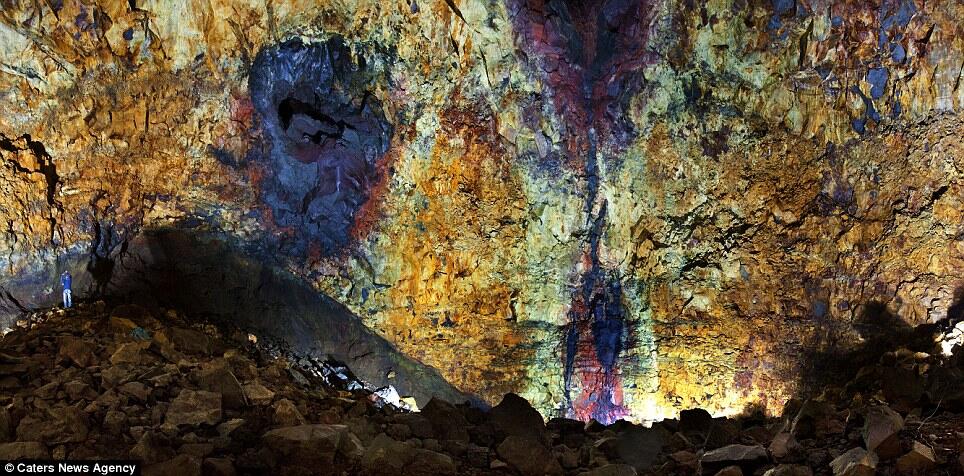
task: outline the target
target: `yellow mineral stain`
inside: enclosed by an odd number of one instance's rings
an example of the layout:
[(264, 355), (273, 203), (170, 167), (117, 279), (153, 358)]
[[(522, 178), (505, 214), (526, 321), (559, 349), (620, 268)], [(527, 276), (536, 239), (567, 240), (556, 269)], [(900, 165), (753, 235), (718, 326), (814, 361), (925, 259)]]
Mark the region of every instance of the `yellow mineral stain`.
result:
[(511, 390), (525, 374), (520, 346), (525, 337), (517, 330), (516, 313), (522, 311), (513, 305), (526, 259), (524, 253), (526, 201), (511, 162), (511, 156), (494, 145), (483, 124), (465, 125), (465, 118), (450, 116), (443, 118), (435, 144), (424, 166), (412, 168), (410, 201), (392, 211), (391, 248), (385, 250), (387, 263), (397, 263), (397, 279), (387, 293), (388, 309), (375, 319), (375, 326), (404, 352), (440, 370), (447, 379), (466, 391), (477, 393), (491, 401), (497, 401), (501, 394)]

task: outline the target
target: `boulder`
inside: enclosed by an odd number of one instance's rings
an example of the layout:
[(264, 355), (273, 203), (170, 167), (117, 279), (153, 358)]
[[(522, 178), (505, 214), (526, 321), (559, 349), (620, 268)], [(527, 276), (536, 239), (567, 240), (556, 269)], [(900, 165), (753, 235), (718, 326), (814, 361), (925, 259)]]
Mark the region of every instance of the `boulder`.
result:
[(867, 450), (873, 452), (882, 459), (890, 459), (898, 456), (900, 452), (899, 432), (903, 429), (903, 418), (897, 413), (886, 406), (878, 405), (868, 409), (865, 415), (862, 436)]
[(781, 464), (766, 471), (763, 476), (813, 476), (813, 472), (809, 466), (803, 465)]
[(713, 474), (717, 471), (731, 465), (739, 466), (746, 472), (751, 474), (755, 468), (768, 460), (768, 455), (766, 449), (760, 445), (743, 445), (735, 444), (730, 445), (704, 453), (699, 462), (699, 472), (704, 475)]
[(364, 446), (358, 437), (350, 431), (347, 431), (343, 436), (339, 445), (338, 452), (342, 458), (346, 458), (353, 461), (359, 459), (364, 454), (365, 448)]
[(261, 406), (265, 406), (271, 404), (275, 394), (274, 392), (267, 388), (258, 381), (254, 381), (243, 386), (244, 395), (248, 402), (254, 405)]
[(605, 464), (611, 459), (616, 457), (617, 452), (616, 448), (618, 441), (616, 436), (609, 436), (603, 435), (602, 437), (593, 441), (587, 446), (590, 451), (589, 454), (591, 464)]
[(724, 468), (716, 472), (714, 476), (743, 476), (743, 471), (740, 466), (732, 465)]
[(216, 430), (221, 437), (230, 437), (233, 433), (244, 425), (245, 420), (240, 418), (235, 418), (230, 420), (229, 420), (222, 423), (217, 426)]
[(683, 468), (693, 471), (697, 470), (699, 463), (699, 459), (697, 455), (691, 451), (681, 450), (670, 454), (670, 457), (675, 463)]
[(806, 455), (803, 447), (792, 434), (785, 432), (781, 432), (773, 438), (768, 448), (771, 455), (776, 461), (783, 461), (796, 462), (803, 461)]
[(45, 445), (39, 442), (29, 442), (13, 442), (0, 444), (0, 460), (11, 461), (25, 459), (46, 459), (51, 456)]
[(222, 415), (221, 394), (205, 391), (196, 391), (188, 389), (183, 389), (171, 403), (165, 415), (165, 423), (176, 425), (216, 425), (221, 421)]
[(118, 392), (133, 398), (142, 403), (146, 403), (151, 395), (151, 388), (140, 382), (131, 381), (117, 387)]
[(282, 426), (291, 426), (302, 425), (306, 423), (305, 419), (292, 401), (288, 399), (281, 399), (273, 404), (272, 409), (272, 420), (275, 425)]
[(808, 400), (804, 402), (794, 418), (791, 425), (790, 432), (796, 439), (807, 439), (838, 432), (839, 426), (834, 420), (836, 415), (833, 406), (828, 402), (817, 400)]
[(188, 329), (177, 327), (172, 327), (163, 330), (158, 333), (157, 339), (164, 344), (169, 344), (178, 352), (190, 354), (207, 355), (211, 355), (211, 344), (208, 336), (201, 332), (192, 329)]
[(98, 409), (103, 410), (114, 409), (118, 408), (127, 402), (127, 398), (121, 395), (114, 389), (109, 389), (100, 395), (92, 402), (85, 407), (85, 412), (96, 412)]
[(140, 437), (135, 445), (129, 452), (130, 457), (141, 462), (146, 465), (151, 465), (172, 459), (175, 455), (174, 451), (163, 437), (152, 431), (145, 431)]
[(255, 379), (258, 375), (258, 369), (254, 362), (246, 356), (240, 353), (235, 349), (230, 349), (223, 354), (224, 359), (229, 363), (234, 374), (241, 380), (246, 381)]
[(469, 434), (467, 430), (469, 425), (461, 411), (452, 404), (437, 398), (432, 398), (421, 411), (420, 413), (431, 422), (436, 437), (441, 440), (455, 440), (469, 442)]
[(439, 442), (442, 451), (456, 458), (462, 458), (465, 454), (467, 452), (469, 443), (458, 440), (444, 440)]
[(556, 458), (564, 469), (571, 470), (579, 467), (580, 459), (580, 452), (563, 444), (554, 446), (553, 451), (556, 457)]
[(505, 395), (500, 403), (491, 409), (489, 417), (496, 431), (508, 436), (512, 435), (541, 437), (545, 431), (545, 423), (540, 413), (532, 407), (527, 400), (513, 393)]
[(107, 411), (103, 419), (103, 427), (109, 434), (118, 435), (124, 430), (127, 425), (127, 415), (121, 411), (112, 409)]
[(667, 443), (667, 449), (672, 452), (695, 449), (695, 446), (691, 440), (684, 434), (677, 432), (671, 435)]
[(926, 474), (936, 467), (936, 458), (935, 453), (932, 448), (919, 442), (915, 441), (910, 451), (897, 460), (896, 467), (899, 473), (912, 476)]
[(858, 447), (848, 451), (833, 460), (830, 464), (834, 476), (872, 476), (876, 474), (876, 469), (878, 462), (878, 458), (874, 453)]
[(381, 425), (366, 418), (362, 417), (351, 418), (343, 420), (338, 417), (336, 412), (331, 410), (315, 417), (320, 417), (323, 423), (341, 423), (349, 426), (351, 433), (357, 436), (366, 446), (378, 435), (382, 432)]
[(202, 461), (196, 457), (186, 454), (182, 454), (166, 461), (145, 467), (143, 471), (143, 476), (167, 476), (171, 475), (186, 476), (202, 476)]
[(246, 402), (244, 390), (238, 380), (232, 372), (228, 363), (224, 360), (218, 360), (216, 361), (202, 364), (201, 368), (195, 371), (192, 376), (200, 389), (221, 394), (224, 407), (230, 409), (238, 409), (244, 406)]
[(317, 467), (312, 469), (300, 467), (296, 465), (290, 465), (291, 461), (283, 460), (279, 460), (269, 448), (265, 447), (258, 448), (249, 448), (235, 458), (234, 465), (237, 471), (242, 474), (267, 475), (279, 474), (285, 476), (303, 476), (312, 475), (316, 473), (325, 474), (332, 474), (334, 467)]
[(619, 459), (632, 466), (638, 471), (644, 471), (651, 468), (656, 458), (666, 444), (668, 439), (667, 431), (659, 427), (647, 428), (633, 425), (619, 433), (614, 437), (607, 439), (601, 447), (608, 459)]
[(678, 431), (684, 434), (697, 434), (705, 436), (709, 431), (714, 422), (713, 417), (705, 409), (692, 409), (682, 410), (680, 414)]
[(64, 389), (69, 399), (73, 402), (83, 399), (86, 400), (93, 400), (97, 398), (98, 394), (85, 382), (78, 380), (72, 380), (64, 384)]
[(435, 434), (432, 423), (420, 413), (404, 413), (402, 414), (396, 415), (395, 420), (399, 424), (403, 424), (408, 427), (412, 436), (422, 439), (428, 439), (433, 438)]
[[(16, 376), (24, 374), (35, 369), (39, 369), (39, 363), (33, 360), (28, 360), (8, 355), (4, 353), (0, 352), (0, 376), (4, 377), (0, 379), (0, 388), (10, 390), (18, 388), (20, 383)], [(60, 364), (70, 363), (69, 357), (58, 358)]]
[(16, 432), (19, 441), (41, 441), (49, 445), (68, 443), (78, 443), (86, 440), (89, 432), (89, 421), (86, 412), (79, 406), (70, 406), (66, 407), (51, 408), (42, 415), (38, 414), (29, 415), (20, 420)]
[(411, 429), (407, 425), (401, 424), (390, 424), (385, 428), (385, 432), (394, 439), (401, 441), (406, 440), (411, 437)]
[(263, 436), (263, 441), (266, 447), (286, 466), (298, 466), (309, 469), (330, 466), (333, 462), (343, 439), (348, 432), (348, 427), (343, 425), (310, 424), (281, 428), (266, 432)]
[(177, 453), (180, 454), (188, 454), (200, 458), (204, 458), (209, 455), (214, 451), (215, 447), (212, 443), (184, 443), (178, 448)]
[[(821, 448), (809, 448), (806, 452), (806, 459), (805, 463), (811, 467), (815, 467), (820, 468), (826, 466), (831, 462), (832, 456), (828, 450)], [(839, 451), (835, 450), (835, 454), (839, 455)]]
[(122, 343), (114, 352), (110, 357), (110, 361), (112, 365), (130, 364), (138, 365), (143, 363), (149, 359), (145, 354), (151, 343), (139, 341), (133, 342)]
[(708, 431), (704, 444), (704, 448), (708, 450), (719, 448), (728, 445), (736, 443), (740, 435), (740, 427), (736, 422), (726, 419), (718, 419), (713, 422)]
[[(469, 444), (467, 448), (465, 460), (468, 465), (474, 468), (488, 468), (489, 462), (489, 448), (473, 444)], [(423, 445), (429, 450), (428, 445)]]
[(508, 436), (497, 448), (498, 456), (523, 476), (563, 475), (563, 469), (552, 453), (536, 438), (529, 436), (516, 436)]
[(362, 455), (360, 464), (364, 474), (375, 476), (380, 475), (392, 475), (403, 474), (403, 470), (411, 461), (414, 456), (411, 445), (394, 440), (382, 432), (372, 440)]
[(112, 388), (128, 381), (133, 377), (131, 374), (131, 365), (127, 364), (120, 365), (113, 365), (106, 368), (101, 371), (101, 386), (105, 388)]
[(235, 476), (236, 472), (232, 460), (225, 458), (206, 458), (202, 464), (202, 472), (207, 476)]
[(85, 368), (91, 365), (96, 361), (96, 357), (91, 349), (95, 347), (83, 339), (71, 336), (67, 336), (59, 338), (59, 347), (57, 356), (59, 362), (69, 362), (81, 368)]
[(590, 476), (635, 476), (638, 474), (636, 470), (633, 466), (626, 464), (608, 464), (591, 470), (585, 475)]
[(771, 429), (764, 426), (753, 426), (743, 429), (741, 433), (743, 437), (747, 438), (753, 442), (759, 444), (767, 444), (773, 439), (774, 433)]
[(558, 437), (561, 442), (571, 448), (580, 448), (586, 441), (585, 424), (581, 421), (562, 418), (552, 418), (546, 424), (548, 433)]
[(12, 415), (9, 410), (5, 407), (0, 406), (0, 442), (6, 442), (10, 440), (12, 435), (13, 425)]
[(414, 476), (454, 476), (458, 469), (450, 456), (425, 449), (414, 449), (412, 460), (405, 467), (402, 474)]
[(47, 400), (51, 400), (55, 398), (60, 386), (60, 382), (54, 381), (35, 389), (33, 393), (36, 398)]
[(123, 317), (111, 316), (109, 320), (109, 324), (108, 326), (109, 330), (115, 333), (123, 335), (128, 335), (135, 329), (139, 327), (136, 323), (129, 319)]
[(926, 381), (914, 366), (897, 366), (881, 368), (880, 386), (885, 398), (893, 407), (905, 412), (917, 407), (925, 391)]

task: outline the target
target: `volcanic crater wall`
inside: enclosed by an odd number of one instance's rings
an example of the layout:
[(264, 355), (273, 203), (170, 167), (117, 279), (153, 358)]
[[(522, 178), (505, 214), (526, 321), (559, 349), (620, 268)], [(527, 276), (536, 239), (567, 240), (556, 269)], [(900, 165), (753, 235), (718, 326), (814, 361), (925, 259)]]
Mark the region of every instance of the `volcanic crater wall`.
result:
[[(433, 368), (461, 390), (495, 402), (508, 390), (524, 394), (544, 413), (604, 421), (659, 419), (696, 405), (724, 415), (757, 405), (774, 412), (799, 389), (809, 355), (847, 352), (896, 319), (907, 326), (946, 322), (964, 275), (962, 214), (964, 26), (959, 2), (882, 1), (480, 0), (314, 2), (222, 0), (6, 3), (0, 11), (0, 182), (4, 199), (0, 215), (0, 305), (6, 315), (57, 301), (56, 277), (64, 267), (73, 269), (80, 296), (119, 293), (134, 277), (128, 272), (160, 230), (188, 231), (295, 278), (394, 346), (386, 346)], [(299, 321), (331, 323), (332, 312), (305, 313)], [(215, 288), (228, 282), (209, 272), (202, 281)]]

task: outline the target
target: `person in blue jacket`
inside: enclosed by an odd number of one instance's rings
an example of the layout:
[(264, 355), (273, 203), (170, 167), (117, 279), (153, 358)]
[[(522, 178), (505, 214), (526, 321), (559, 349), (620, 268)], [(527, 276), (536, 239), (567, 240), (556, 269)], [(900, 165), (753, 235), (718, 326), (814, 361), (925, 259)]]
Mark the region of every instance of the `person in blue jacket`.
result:
[(71, 287), (72, 281), (72, 277), (69, 271), (64, 271), (60, 278), (61, 284), (63, 288), (63, 302), (65, 308), (70, 308), (72, 305), (72, 292)]

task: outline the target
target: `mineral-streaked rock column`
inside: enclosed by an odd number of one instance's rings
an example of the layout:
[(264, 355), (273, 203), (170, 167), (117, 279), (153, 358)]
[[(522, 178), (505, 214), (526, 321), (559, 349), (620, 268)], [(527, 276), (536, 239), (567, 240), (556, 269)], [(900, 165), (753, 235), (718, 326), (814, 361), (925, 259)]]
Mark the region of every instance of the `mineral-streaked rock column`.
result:
[(955, 1), (858, 1), (518, 0), (355, 1), (324, 4), (298, 1), (186, 0), (83, 3), (67, 0), (40, 4), (16, 2), (0, 10), (0, 183), (3, 193), (0, 304), (9, 312), (56, 302), (59, 269), (73, 266), (79, 297), (112, 292), (118, 260), (142, 229), (180, 228), (225, 236), (246, 253), (274, 260), (352, 310), (372, 329), (461, 388), (495, 403), (505, 391), (521, 392), (546, 415), (643, 420), (662, 418), (696, 405), (724, 415), (755, 405), (776, 412), (811, 368), (811, 356), (852, 348), (889, 314), (910, 326), (944, 320), (964, 277), (962, 72), (964, 68), (964, 7)]

